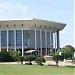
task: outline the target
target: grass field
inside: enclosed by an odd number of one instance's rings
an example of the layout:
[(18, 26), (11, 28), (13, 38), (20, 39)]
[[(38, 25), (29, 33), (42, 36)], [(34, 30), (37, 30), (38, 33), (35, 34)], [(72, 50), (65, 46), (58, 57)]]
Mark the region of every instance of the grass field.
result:
[(70, 67), (62, 67), (50, 66), (46, 66), (32, 65), (18, 65), (20, 64), (16, 65), (18, 64), (12, 65), (13, 64), (6, 65), (8, 64), (4, 65), (0, 64), (0, 75), (75, 75), (74, 72), (74, 68)]

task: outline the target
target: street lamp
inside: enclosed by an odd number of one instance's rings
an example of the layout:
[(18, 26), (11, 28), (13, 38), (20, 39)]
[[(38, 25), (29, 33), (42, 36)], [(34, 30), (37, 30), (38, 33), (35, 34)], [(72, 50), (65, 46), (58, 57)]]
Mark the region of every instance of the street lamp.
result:
[(50, 45), (48, 45), (48, 55), (50, 55), (49, 50)]
[[(48, 46), (48, 51), (49, 51), (51, 52), (47, 54), (49, 55), (53, 53), (52, 52), (51, 48), (53, 44), (49, 45)], [(50, 46), (50, 51), (49, 49)]]
[(26, 33), (26, 37), (28, 40), (28, 46), (29, 48), (29, 44), (30, 32), (27, 31)]

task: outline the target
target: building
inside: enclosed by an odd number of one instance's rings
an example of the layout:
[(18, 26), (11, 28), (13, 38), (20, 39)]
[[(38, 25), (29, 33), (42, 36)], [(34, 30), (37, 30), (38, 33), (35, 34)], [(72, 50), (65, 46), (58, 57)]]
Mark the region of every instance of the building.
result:
[(44, 20), (32, 18), (28, 19), (20, 19), (0, 20), (0, 51), (3, 50), (7, 50), (7, 51), (12, 49), (13, 50), (20, 50), (22, 54), (22, 56), (24, 55), (25, 51), (33, 49), (37, 51), (38, 55), (46, 55), (51, 54), (50, 50), (54, 48), (55, 50), (60, 48), (59, 34), (59, 30), (60, 31), (64, 28), (66, 24), (62, 23), (55, 22), (51, 21)]

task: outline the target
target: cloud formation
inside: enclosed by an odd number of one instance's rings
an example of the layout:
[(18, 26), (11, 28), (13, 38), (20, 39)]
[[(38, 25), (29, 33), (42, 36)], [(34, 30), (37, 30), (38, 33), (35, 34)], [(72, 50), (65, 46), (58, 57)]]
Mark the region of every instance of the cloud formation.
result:
[(13, 15), (10, 17), (14, 16), (19, 15), (24, 15), (26, 13), (27, 9), (28, 8), (24, 5), (20, 4), (6, 3), (0, 3), (0, 16), (1, 18), (5, 18), (11, 15)]

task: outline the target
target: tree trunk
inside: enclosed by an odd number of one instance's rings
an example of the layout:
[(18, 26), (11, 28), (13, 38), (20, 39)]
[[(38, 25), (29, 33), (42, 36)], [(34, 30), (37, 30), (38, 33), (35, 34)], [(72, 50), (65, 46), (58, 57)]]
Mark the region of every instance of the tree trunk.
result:
[(30, 65), (32, 65), (31, 61), (30, 60)]
[(21, 64), (23, 64), (23, 61), (21, 61)]
[(57, 68), (58, 66), (59, 61), (57, 59), (56, 64)]

